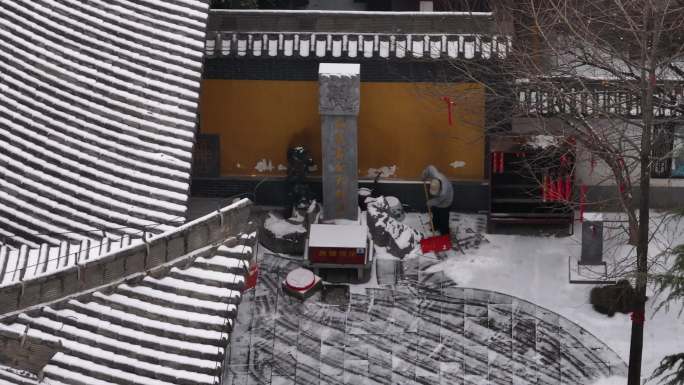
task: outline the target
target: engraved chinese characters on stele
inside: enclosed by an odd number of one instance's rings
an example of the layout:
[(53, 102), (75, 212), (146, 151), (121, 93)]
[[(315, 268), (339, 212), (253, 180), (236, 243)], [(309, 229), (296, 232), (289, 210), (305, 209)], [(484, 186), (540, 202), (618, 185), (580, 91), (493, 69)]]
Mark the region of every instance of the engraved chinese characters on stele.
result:
[(357, 191), (358, 187), (357, 176), (357, 116), (359, 108), (359, 64), (340, 64), (322, 63), (319, 68), (319, 111), (321, 115), (323, 166), (323, 214), (325, 219), (357, 219)]
[(320, 95), (319, 110), (321, 114), (338, 115), (357, 115), (359, 110), (359, 99), (358, 80), (353, 77), (347, 76), (340, 74), (329, 74), (326, 81), (320, 80)]
[(347, 181), (344, 174), (345, 170), (344, 158), (345, 158), (344, 146), (345, 142), (344, 134), (344, 130), (346, 126), (344, 118), (338, 116), (335, 119), (335, 164), (334, 168), (336, 189), (335, 193), (336, 201), (336, 215), (344, 215), (346, 206), (345, 191), (345, 182)]
[(356, 173), (357, 167), (356, 116), (327, 116), (323, 115), (322, 119), (323, 123), (322, 139), (323, 143), (323, 187), (324, 219), (357, 219), (357, 178)]

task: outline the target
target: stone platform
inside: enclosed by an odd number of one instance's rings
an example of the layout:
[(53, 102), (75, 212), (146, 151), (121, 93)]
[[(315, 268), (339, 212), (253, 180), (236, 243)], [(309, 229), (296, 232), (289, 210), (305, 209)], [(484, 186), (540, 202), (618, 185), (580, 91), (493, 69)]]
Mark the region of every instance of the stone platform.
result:
[(223, 377), (223, 384), (447, 384), (451, 385), (518, 384), (590, 384), (600, 377), (626, 374), (626, 366), (614, 352), (578, 325), (550, 311), (523, 300), (495, 292), (457, 287), (452, 282), (434, 275), (418, 275), (415, 280), (405, 280), (397, 284), (352, 291), (348, 303), (338, 301), (327, 303), (318, 294), (303, 302), (284, 295), (279, 285), (287, 272), (299, 265), (295, 262), (265, 255), (261, 260), (259, 281), (256, 290), (245, 292), (231, 342), (229, 357)]

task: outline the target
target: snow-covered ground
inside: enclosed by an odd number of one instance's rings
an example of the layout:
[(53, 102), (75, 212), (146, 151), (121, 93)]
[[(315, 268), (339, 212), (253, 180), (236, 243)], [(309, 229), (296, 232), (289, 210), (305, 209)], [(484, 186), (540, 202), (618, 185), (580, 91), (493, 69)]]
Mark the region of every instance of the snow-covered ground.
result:
[[(569, 237), (547, 237), (486, 234), (488, 243), (484, 243), (477, 249), (466, 250), (464, 254), (451, 251), (445, 261), (431, 267), (428, 272), (442, 271), (460, 286), (497, 291), (518, 297), (557, 312), (585, 328), (613, 349), (627, 362), (629, 357), (629, 350), (631, 326), (630, 316), (619, 313), (610, 318), (594, 311), (589, 302), (589, 292), (594, 285), (569, 283), (569, 257), (580, 255), (580, 228), (578, 223), (574, 235)], [(680, 304), (675, 304), (669, 311), (663, 310), (656, 313), (653, 308), (660, 300), (651, 298), (647, 305), (646, 323), (642, 374), (650, 375), (664, 355), (684, 351), (684, 318), (678, 318)], [(684, 223), (674, 220), (665, 224), (656, 220), (660, 226), (650, 246), (650, 255), (654, 256), (667, 247), (679, 243), (684, 243)], [(607, 261), (619, 260), (632, 252), (631, 247), (623, 245), (615, 246), (608, 244), (605, 251)], [(420, 227), (420, 219), (408, 217), (409, 221)]]
[[(402, 260), (388, 253), (387, 248), (376, 248), (375, 258), (369, 282), (350, 286), (350, 304), (340, 309), (321, 302), (317, 295), (303, 302), (277, 294), (282, 275), (301, 264), (299, 258), (279, 258), (274, 254), (260, 254), (260, 282), (254, 292), (243, 302), (231, 345), (232, 357), (239, 357), (228, 365), (235, 380), (248, 376), (266, 376), (272, 380), (270, 372), (260, 372), (263, 363), (282, 375), (292, 376), (284, 369), (298, 367), (295, 377), (304, 376), (310, 370), (319, 374), (317, 356), (323, 363), (323, 351), (293, 344), (289, 339), (283, 346), (296, 352), (297, 362), (280, 367), (274, 359), (283, 355), (273, 350), (257, 351), (264, 346), (275, 346), (270, 339), (284, 334), (283, 329), (304, 322), (311, 333), (325, 335), (330, 319), (353, 319), (360, 308), (363, 314), (371, 314), (377, 306), (382, 307), (375, 297), (380, 293), (393, 292), (402, 293), (406, 288), (439, 287), (470, 292), (471, 288), (507, 294), (550, 310), (574, 322), (614, 350), (624, 362), (628, 362), (631, 323), (630, 316), (619, 313), (610, 318), (594, 311), (589, 302), (589, 293), (594, 284), (570, 284), (569, 279), (570, 257), (575, 264), (581, 249), (581, 224), (577, 222), (574, 235), (565, 237), (484, 234), (484, 215), (452, 214), (451, 228), (459, 240), (468, 240), (461, 251), (449, 251), (445, 258), (416, 250)], [(670, 311), (653, 312), (659, 299), (651, 297), (648, 303), (642, 375), (647, 379), (664, 355), (684, 351), (684, 322), (678, 318), (679, 304), (675, 304)], [(620, 227), (625, 226), (613, 215), (606, 215), (604, 258), (609, 264), (609, 272), (629, 271), (634, 258), (632, 247), (627, 245)], [(655, 256), (668, 247), (684, 242), (684, 220), (662, 222), (660, 214), (654, 213), (657, 230), (650, 247), (650, 255)], [(425, 234), (430, 232), (426, 214), (409, 213), (402, 222)], [(366, 379), (360, 383), (374, 383), (376, 366), (371, 365), (362, 373), (340, 361), (337, 374), (348, 372)], [(374, 356), (378, 347), (390, 344), (400, 357), (404, 350), (387, 340), (367, 344), (368, 357)], [(612, 375), (591, 385), (625, 385), (625, 377)], [(477, 357), (467, 343), (460, 343), (466, 348), (465, 357)], [(512, 372), (507, 372), (522, 383), (528, 380)], [(458, 330), (447, 327), (438, 333), (453, 333)], [(325, 345), (322, 337), (311, 346), (317, 347)], [(299, 334), (293, 330), (282, 337), (286, 339)], [(443, 383), (444, 373), (439, 369), (440, 381), (427, 383)], [(281, 316), (271, 317), (273, 311), (282, 312)], [(256, 349), (256, 353), (245, 354), (251, 347)], [(533, 346), (543, 341), (533, 337)], [(346, 345), (353, 354), (356, 345)], [(244, 369), (252, 367), (258, 369), (254, 373)], [(392, 376), (400, 375), (393, 366)], [(424, 306), (420, 309), (433, 309), (435, 306)], [(252, 340), (255, 329), (259, 338)], [(269, 339), (268, 344), (261, 341), (261, 337)], [(320, 320), (313, 322), (314, 316), (321, 316)], [(427, 326), (422, 332), (433, 330)], [(469, 369), (466, 361), (466, 378)], [(537, 346), (539, 352), (547, 351)]]

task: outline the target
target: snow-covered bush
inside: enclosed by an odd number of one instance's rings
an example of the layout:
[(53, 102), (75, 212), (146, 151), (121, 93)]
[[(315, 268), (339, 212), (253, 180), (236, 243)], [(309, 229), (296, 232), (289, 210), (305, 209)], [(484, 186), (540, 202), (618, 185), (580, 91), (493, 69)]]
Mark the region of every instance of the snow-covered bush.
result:
[(367, 221), (370, 233), (376, 245), (383, 247), (387, 247), (389, 253), (399, 258), (403, 258), (414, 250), (419, 247), (421, 236), (417, 231), (393, 218), (389, 212), (389, 205), (384, 197), (372, 198), (367, 198)]

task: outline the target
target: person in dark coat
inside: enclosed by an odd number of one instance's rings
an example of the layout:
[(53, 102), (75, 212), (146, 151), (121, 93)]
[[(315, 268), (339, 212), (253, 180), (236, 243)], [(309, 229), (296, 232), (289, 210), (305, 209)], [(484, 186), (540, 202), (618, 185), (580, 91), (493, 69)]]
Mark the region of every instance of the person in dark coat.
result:
[(442, 235), (446, 235), (450, 234), (449, 225), (449, 214), (453, 199), (453, 188), (451, 183), (434, 165), (428, 165), (422, 173), (422, 180), (430, 183), (429, 190), (429, 198), (426, 205), (431, 208), (432, 214), (432, 220), (435, 230)]

